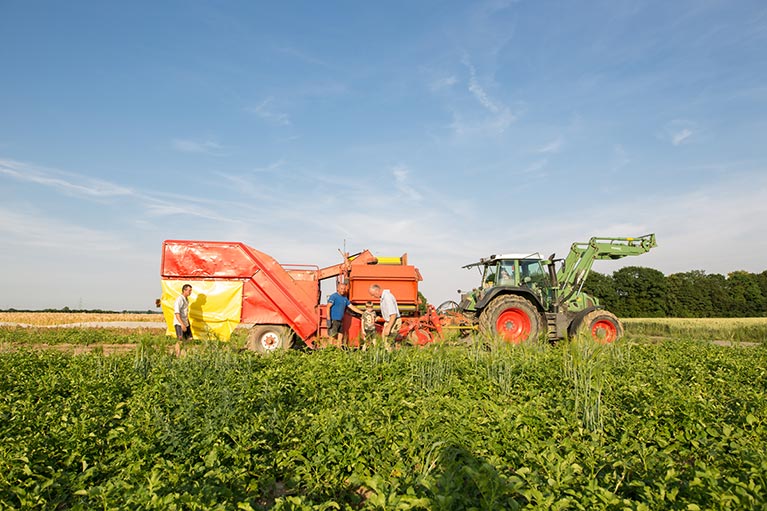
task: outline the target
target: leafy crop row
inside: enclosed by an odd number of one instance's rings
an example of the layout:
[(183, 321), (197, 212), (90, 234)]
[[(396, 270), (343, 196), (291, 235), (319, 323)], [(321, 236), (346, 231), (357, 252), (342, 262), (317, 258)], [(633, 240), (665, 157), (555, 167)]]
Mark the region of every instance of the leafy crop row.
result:
[(767, 351), (763, 347), (727, 348), (688, 340), (596, 346), (582, 340), (550, 346), (431, 346), (424, 349), (292, 352), (266, 357), (205, 345), (178, 359), (168, 355), (159, 340), (155, 343), (142, 339), (135, 354), (107, 357), (21, 350), (0, 354), (0, 507), (31, 509), (433, 509), (751, 509), (765, 506), (767, 463)]

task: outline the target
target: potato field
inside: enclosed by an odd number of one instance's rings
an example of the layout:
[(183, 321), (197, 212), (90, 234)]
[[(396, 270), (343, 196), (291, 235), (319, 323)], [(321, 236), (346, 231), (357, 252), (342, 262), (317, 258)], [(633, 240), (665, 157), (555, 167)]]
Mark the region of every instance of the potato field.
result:
[[(478, 338), (449, 340), (419, 348), (347, 350), (294, 350), (263, 356), (243, 350), (244, 332), (237, 331), (230, 344), (196, 343), (177, 359), (169, 348), (173, 341), (154, 330), (0, 327), (0, 508), (21, 509), (444, 510), (591, 509), (632, 510), (760, 509), (767, 506), (767, 321), (689, 325), (659, 320), (626, 321), (627, 337), (608, 346), (584, 340), (514, 346)], [(130, 345), (130, 349), (112, 351), (107, 345)]]

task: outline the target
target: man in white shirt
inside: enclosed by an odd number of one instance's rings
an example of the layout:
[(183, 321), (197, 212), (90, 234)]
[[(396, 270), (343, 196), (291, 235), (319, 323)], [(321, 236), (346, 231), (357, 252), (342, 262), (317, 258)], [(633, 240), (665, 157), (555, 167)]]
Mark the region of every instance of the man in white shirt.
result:
[(401, 321), (400, 314), (396, 300), (393, 294), (387, 289), (382, 289), (378, 284), (372, 284), (369, 289), (369, 294), (374, 297), (380, 299), (380, 311), (385, 323), (382, 329), (382, 337), (391, 341), (395, 340), (401, 327)]
[(182, 341), (189, 340), (193, 338), (188, 316), (189, 306), (188, 297), (191, 295), (192, 287), (189, 283), (182, 286), (182, 293), (176, 300), (174, 304), (174, 327), (178, 341), (175, 348), (176, 355), (180, 355), (181, 345)]

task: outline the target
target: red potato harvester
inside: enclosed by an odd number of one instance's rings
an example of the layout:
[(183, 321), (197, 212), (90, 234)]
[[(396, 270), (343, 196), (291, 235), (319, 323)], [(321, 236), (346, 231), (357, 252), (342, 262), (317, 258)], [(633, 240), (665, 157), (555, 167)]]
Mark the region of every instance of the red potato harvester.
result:
[[(321, 303), (321, 281), (332, 278), (349, 284), (348, 297), (353, 305), (363, 308), (367, 301), (377, 302), (367, 292), (372, 283), (390, 290), (397, 300), (402, 316), (402, 326), (398, 334), (399, 339), (422, 345), (442, 336), (440, 321), (433, 307), (427, 306), (425, 312), (419, 312), (418, 284), (422, 278), (417, 268), (407, 263), (407, 254), (397, 258), (376, 258), (368, 249), (353, 255), (342, 253), (343, 262), (325, 268), (304, 264), (280, 264), (274, 258), (241, 242), (168, 240), (163, 243), (161, 271), (163, 289), (162, 308), (172, 333), (173, 303), (186, 282), (194, 286), (190, 301), (190, 319), (195, 337), (227, 340), (238, 324), (251, 324), (247, 344), (249, 349), (265, 352), (290, 348), (296, 336), (312, 349), (321, 345), (321, 339), (327, 337), (326, 322), (327, 314), (326, 305)], [(347, 311), (344, 318), (344, 330), (351, 346), (359, 346), (361, 323), (359, 318)]]

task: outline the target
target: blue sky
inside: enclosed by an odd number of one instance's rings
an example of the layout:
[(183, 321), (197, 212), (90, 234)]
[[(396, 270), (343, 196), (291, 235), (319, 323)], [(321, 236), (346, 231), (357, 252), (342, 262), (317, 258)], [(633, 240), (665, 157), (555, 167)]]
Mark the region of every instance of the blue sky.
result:
[(341, 248), (393, 256), (405, 252), (423, 274), (422, 292), (436, 305), (475, 283), (476, 275), (459, 267), (491, 253), (537, 251), (565, 256), (571, 242), (595, 236), (633, 236), (655, 231), (660, 246), (645, 256), (594, 266), (605, 274), (630, 263), (669, 273), (699, 269), (712, 273), (767, 270), (767, 3), (756, 1), (725, 2), (712, 0), (567, 2), (563, 1), (254, 2), (248, 1), (74, 2), (1, 0), (0, 17), (0, 308), (86, 307), (122, 310), (151, 308), (160, 293), (159, 266), (163, 239), (241, 240), (284, 263), (335, 264)]

